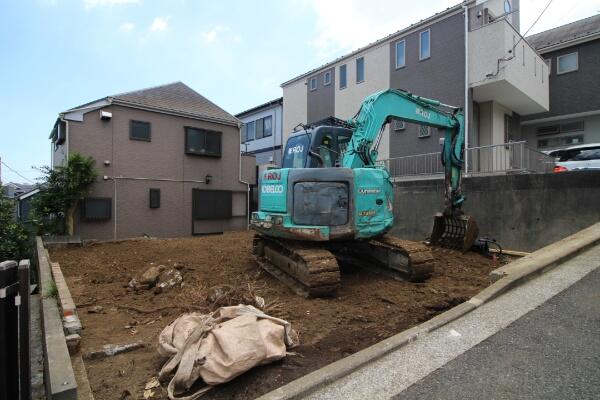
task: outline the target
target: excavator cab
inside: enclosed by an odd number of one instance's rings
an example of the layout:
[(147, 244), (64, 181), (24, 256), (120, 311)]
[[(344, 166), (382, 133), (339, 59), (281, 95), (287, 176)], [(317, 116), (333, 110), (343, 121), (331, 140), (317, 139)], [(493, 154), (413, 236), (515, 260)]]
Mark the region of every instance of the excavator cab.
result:
[(350, 141), (352, 136), (352, 130), (346, 128), (331, 126), (319, 126), (314, 128), (303, 130), (293, 134), (288, 140), (282, 162), (282, 168), (325, 168), (340, 167), (342, 160), (342, 156)]

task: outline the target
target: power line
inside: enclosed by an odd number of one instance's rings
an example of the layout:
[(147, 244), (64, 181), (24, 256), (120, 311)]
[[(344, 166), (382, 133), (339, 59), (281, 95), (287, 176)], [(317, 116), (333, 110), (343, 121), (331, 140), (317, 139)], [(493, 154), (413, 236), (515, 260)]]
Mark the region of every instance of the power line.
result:
[(12, 168), (3, 161), (1, 159), (0, 162), (3, 165), (15, 174), (30, 183), (34, 184), (36, 182), (34, 182), (28, 178), (27, 178)]
[[(537, 18), (522, 36), (518, 43), (517, 44), (521, 41), (520, 40), (526, 36), (540, 19), (549, 7), (553, 1), (554, 0), (550, 0), (542, 11)], [(515, 47), (512, 49), (516, 48), (516, 44)]]

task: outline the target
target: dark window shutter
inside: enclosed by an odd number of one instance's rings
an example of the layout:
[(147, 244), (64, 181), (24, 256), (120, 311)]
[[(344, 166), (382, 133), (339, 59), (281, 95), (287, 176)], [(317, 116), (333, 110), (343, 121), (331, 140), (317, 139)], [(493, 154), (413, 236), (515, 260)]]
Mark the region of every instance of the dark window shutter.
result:
[(192, 193), (193, 199), (193, 216), (195, 220), (226, 219), (231, 218), (232, 214), (232, 191), (193, 189)]
[(161, 198), (161, 194), (160, 189), (152, 188), (150, 189), (149, 190), (149, 207), (152, 208), (160, 208)]
[(86, 198), (82, 201), (81, 208), (81, 217), (87, 221), (99, 221), (108, 220), (111, 218), (111, 214), (112, 198)]

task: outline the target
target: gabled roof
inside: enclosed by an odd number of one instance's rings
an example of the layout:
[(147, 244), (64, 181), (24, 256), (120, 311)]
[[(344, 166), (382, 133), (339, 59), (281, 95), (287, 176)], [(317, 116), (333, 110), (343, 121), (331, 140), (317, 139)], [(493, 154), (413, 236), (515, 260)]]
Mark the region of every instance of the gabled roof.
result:
[(236, 126), (240, 123), (238, 119), (180, 81), (167, 84), (139, 90), (108, 96), (65, 111), (61, 114), (92, 110), (110, 104), (126, 106), (188, 117), (223, 123)]
[(556, 47), (573, 42), (579, 42), (587, 38), (591, 39), (596, 36), (600, 36), (600, 14), (561, 26), (527, 37), (527, 40), (538, 52), (549, 51)]
[(264, 108), (270, 107), (276, 105), (282, 105), (283, 103), (283, 97), (279, 97), (279, 98), (272, 100), (243, 111), (235, 115), (238, 119), (246, 114), (253, 112), (258, 111)]

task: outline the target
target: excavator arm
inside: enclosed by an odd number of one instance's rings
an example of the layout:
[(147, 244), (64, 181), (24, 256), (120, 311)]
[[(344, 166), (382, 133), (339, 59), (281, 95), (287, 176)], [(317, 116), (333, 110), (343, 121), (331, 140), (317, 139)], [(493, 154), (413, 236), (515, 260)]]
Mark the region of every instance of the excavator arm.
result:
[(342, 166), (348, 168), (358, 168), (374, 166), (378, 155), (378, 148), (385, 125), (395, 119), (441, 129), (445, 131), (443, 150), (441, 156), (441, 161), (445, 168), (445, 206), (443, 214), (447, 216), (457, 216), (461, 214), (460, 209), (465, 197), (461, 194), (461, 172), (463, 165), (464, 131), (464, 116), (460, 108), (450, 106), (437, 101), (414, 95), (407, 92), (393, 89), (379, 92), (369, 96), (364, 100), (360, 109), (356, 116), (347, 123), (354, 128), (351, 141), (343, 157)]

